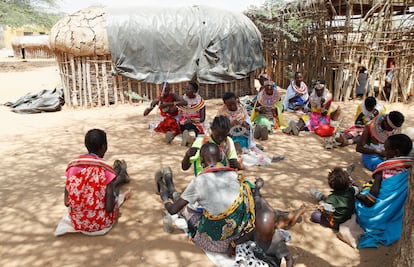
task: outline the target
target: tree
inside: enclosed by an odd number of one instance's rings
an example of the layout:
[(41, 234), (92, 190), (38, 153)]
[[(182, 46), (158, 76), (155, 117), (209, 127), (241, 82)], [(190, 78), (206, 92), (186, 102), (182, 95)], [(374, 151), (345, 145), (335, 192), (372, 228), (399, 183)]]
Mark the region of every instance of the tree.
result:
[(50, 28), (64, 15), (60, 13), (53, 13), (57, 6), (56, 4), (56, 0), (0, 0), (0, 25), (5, 26), (17, 27), (25, 25), (35, 25)]
[(303, 18), (298, 14), (289, 11), (290, 7), (300, 4), (301, 0), (290, 1), (282, 0), (266, 0), (261, 7), (250, 7), (245, 14), (255, 23), (266, 39), (283, 38), (287, 38), (294, 42), (300, 42), (301, 34), (310, 27), (311, 21), (308, 19)]

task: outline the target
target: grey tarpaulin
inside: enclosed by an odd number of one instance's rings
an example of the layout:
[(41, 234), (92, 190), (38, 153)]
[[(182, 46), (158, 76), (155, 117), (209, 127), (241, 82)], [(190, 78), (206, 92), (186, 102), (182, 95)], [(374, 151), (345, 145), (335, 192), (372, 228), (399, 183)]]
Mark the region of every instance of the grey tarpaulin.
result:
[(45, 89), (37, 93), (30, 93), (20, 98), (14, 103), (10, 102), (3, 104), (10, 107), (13, 112), (20, 113), (32, 113), (49, 112), (60, 111), (65, 102), (64, 103), (63, 88), (58, 89), (57, 88), (53, 89)]
[(252, 21), (243, 14), (204, 6), (193, 6), (178, 8), (144, 7), (122, 8), (108, 8), (106, 16), (109, 47), (115, 67), (115, 73), (141, 81), (153, 83), (189, 81), (195, 77), (202, 83), (221, 83), (244, 78), (251, 72), (264, 66), (264, 61), (262, 51), (262, 41), (260, 33)]

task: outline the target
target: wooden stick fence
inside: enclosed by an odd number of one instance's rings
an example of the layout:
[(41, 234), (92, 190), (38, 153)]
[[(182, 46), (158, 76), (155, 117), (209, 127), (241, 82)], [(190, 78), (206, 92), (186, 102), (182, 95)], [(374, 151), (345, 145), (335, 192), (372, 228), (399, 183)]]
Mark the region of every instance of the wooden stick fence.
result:
[[(300, 3), (287, 4), (286, 8), (281, 9), (271, 16), (267, 15), (248, 14), (262, 33), (267, 64), (266, 69), (279, 86), (286, 88), (294, 71), (303, 71), (307, 84), (316, 79), (324, 79), (329, 89), (333, 90), (334, 100), (340, 101), (355, 97), (355, 93), (360, 67), (364, 66), (369, 74), (366, 87), (366, 95), (375, 95), (390, 102), (407, 101), (414, 93), (413, 71), (414, 67), (414, 15), (408, 11), (409, 5), (414, 6), (414, 1), (391, 0), (377, 1), (358, 0), (340, 1), (305, 0)], [(306, 24), (294, 40), (285, 33), (291, 32), (290, 23), (293, 18)], [(386, 91), (385, 78), (391, 69), (390, 64), (394, 64), (394, 74), (391, 86), (391, 91)]]
[[(145, 99), (153, 99), (160, 95), (161, 89), (159, 84), (154, 84), (141, 82), (119, 75), (113, 75), (114, 69), (111, 59), (111, 55), (98, 56), (76, 57), (67, 53), (59, 52), (56, 55), (63, 87), (65, 100), (67, 106), (75, 108), (79, 107), (86, 108), (90, 108), (98, 106), (107, 106), (117, 104), (132, 103), (142, 101)], [(254, 81), (255, 76), (253, 72), (249, 77), (243, 79), (221, 84), (199, 84), (199, 92), (205, 99), (216, 98), (221, 98), (224, 92), (231, 91), (240, 96), (255, 94)], [(187, 82), (182, 83), (175, 83), (171, 85), (172, 91), (182, 95), (185, 93), (183, 89)]]

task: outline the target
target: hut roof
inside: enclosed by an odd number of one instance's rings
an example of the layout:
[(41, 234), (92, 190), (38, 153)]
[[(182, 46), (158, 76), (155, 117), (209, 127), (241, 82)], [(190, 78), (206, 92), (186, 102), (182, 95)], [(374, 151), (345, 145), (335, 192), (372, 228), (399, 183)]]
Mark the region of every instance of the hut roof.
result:
[(43, 47), (43, 46), (47, 47), (49, 44), (49, 36), (47, 35), (31, 35), (29, 36), (17, 36), (12, 39), (11, 43), (12, 47)]
[(82, 10), (59, 21), (53, 28), (51, 32), (51, 45), (53, 49), (81, 56), (111, 54), (116, 73), (127, 77), (146, 82), (159, 83), (163, 81), (176, 82), (187, 81), (197, 77), (198, 81), (205, 83), (220, 83), (243, 78), (256, 69), (264, 66), (261, 34), (251, 20), (241, 13), (236, 13), (219, 9), (202, 6), (193, 6), (177, 8), (141, 7), (108, 9), (98, 8), (90, 8), (86, 10)]
[(50, 34), (50, 46), (53, 51), (59, 52), (63, 52), (77, 56), (109, 55), (110, 53), (108, 46), (108, 39), (105, 27), (105, 11), (103, 7), (90, 7), (78, 11), (63, 18), (56, 23), (52, 28)]

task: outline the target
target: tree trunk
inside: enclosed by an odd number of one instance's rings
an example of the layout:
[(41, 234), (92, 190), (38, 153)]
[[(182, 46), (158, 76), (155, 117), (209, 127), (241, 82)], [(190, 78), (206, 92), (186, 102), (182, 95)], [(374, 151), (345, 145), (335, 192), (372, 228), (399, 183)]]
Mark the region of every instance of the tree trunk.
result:
[(403, 232), (401, 238), (399, 242), (399, 253), (397, 257), (394, 262), (393, 266), (397, 267), (401, 267), (414, 266), (414, 172), (411, 168), (409, 182), (408, 180), (409, 191), (405, 207), (404, 217), (403, 224)]

